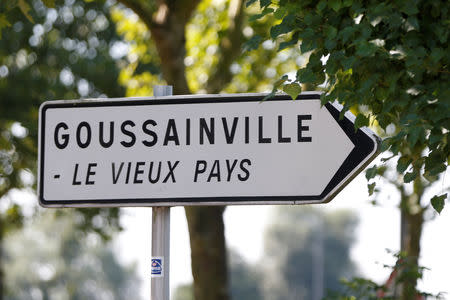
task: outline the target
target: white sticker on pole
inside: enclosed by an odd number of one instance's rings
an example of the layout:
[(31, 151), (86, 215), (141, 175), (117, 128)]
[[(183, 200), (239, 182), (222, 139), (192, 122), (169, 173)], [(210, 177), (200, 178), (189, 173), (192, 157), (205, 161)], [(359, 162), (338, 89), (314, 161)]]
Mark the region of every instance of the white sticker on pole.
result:
[(156, 256), (151, 258), (151, 277), (164, 277), (164, 257), (158, 256)]

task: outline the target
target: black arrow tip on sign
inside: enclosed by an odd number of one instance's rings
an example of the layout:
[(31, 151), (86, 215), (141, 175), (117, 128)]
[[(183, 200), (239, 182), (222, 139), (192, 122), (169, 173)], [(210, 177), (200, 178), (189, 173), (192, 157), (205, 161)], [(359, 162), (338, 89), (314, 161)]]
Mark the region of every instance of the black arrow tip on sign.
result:
[(344, 118), (340, 119), (340, 113), (343, 107), (338, 104), (328, 103), (324, 105), (325, 107), (336, 121), (355, 146), (331, 180), (322, 193), (319, 198), (327, 202), (331, 201), (336, 194), (341, 190), (355, 177), (378, 155), (381, 142), (380, 138), (369, 129), (365, 127), (360, 128), (355, 131), (354, 118), (350, 118), (347, 113)]

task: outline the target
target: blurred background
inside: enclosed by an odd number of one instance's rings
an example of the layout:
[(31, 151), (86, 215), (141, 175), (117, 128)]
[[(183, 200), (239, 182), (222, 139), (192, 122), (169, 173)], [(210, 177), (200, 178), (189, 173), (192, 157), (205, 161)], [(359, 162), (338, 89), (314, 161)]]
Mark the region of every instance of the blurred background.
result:
[[(38, 108), (43, 101), (63, 99), (97, 98), (152, 95), (152, 85), (168, 83), (168, 73), (157, 30), (151, 30), (143, 17), (146, 10), (152, 11), (155, 22), (165, 11), (144, 2), (140, 16), (131, 9), (134, 1), (30, 0), (0, 2), (0, 230), (1, 258), (0, 299), (147, 299), (150, 293), (151, 208), (103, 209), (44, 209), (39, 207), (35, 196), (37, 160)], [(400, 250), (401, 221), (399, 203), (405, 195), (411, 196), (412, 185), (398, 189), (396, 174), (388, 172), (377, 178), (377, 191), (369, 196), (366, 179), (362, 173), (337, 197), (329, 204), (310, 206), (238, 206), (225, 208), (224, 216), (230, 299), (320, 299), (333, 296), (332, 292), (343, 293), (349, 288), (341, 280), (351, 281), (356, 277), (366, 278), (369, 285), (386, 283), (397, 261), (396, 253)], [(184, 25), (186, 52), (178, 67), (185, 75), (185, 81), (175, 85), (175, 90), (196, 93), (229, 93), (270, 91), (275, 81), (284, 74), (291, 75), (308, 62), (308, 57), (289, 47), (280, 52), (280, 42), (262, 38), (278, 20), (271, 15), (258, 20), (249, 16), (259, 13), (259, 6), (246, 7), (243, 1), (203, 0), (193, 7)], [(448, 209), (444, 209), (440, 216), (433, 210), (427, 210), (424, 215), (420, 265), (426, 267), (419, 281), (419, 289), (433, 294), (450, 293), (450, 286), (446, 277), (450, 264), (450, 240), (446, 231), (450, 224)], [(174, 300), (193, 299), (191, 260), (188, 229), (184, 208), (171, 208), (171, 295)], [(424, 199), (449, 188), (445, 173), (425, 190)], [(388, 134), (378, 128), (373, 128), (381, 135)], [(355, 107), (353, 111), (364, 111), (365, 107)], [(385, 164), (379, 158), (375, 164)], [(386, 169), (395, 168), (386, 163)]]

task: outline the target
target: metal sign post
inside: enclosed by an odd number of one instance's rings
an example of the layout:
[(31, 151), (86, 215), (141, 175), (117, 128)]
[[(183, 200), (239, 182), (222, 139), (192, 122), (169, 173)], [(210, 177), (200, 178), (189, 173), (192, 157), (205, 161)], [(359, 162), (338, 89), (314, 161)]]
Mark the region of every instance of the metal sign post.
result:
[[(152, 207), (152, 229), (151, 272), (151, 300), (169, 300), (170, 291), (169, 286), (170, 251), (170, 207)], [(154, 97), (165, 96), (172, 96), (172, 86), (154, 86)]]
[(169, 290), (169, 278), (170, 256), (170, 207), (152, 207), (152, 229), (151, 272), (151, 300), (169, 300), (170, 291)]

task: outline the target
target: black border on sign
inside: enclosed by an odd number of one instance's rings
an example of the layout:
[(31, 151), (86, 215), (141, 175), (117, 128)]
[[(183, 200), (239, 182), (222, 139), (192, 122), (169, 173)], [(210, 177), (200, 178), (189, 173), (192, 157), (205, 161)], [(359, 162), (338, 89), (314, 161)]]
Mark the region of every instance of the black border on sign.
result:
[[(46, 111), (49, 109), (75, 107), (104, 107), (152, 105), (183, 105), (203, 103), (255, 102), (261, 102), (266, 94), (233, 94), (231, 95), (174, 96), (153, 98), (111, 99), (99, 99), (84, 101), (60, 101), (43, 103), (40, 110), (39, 155), (38, 197), (40, 205), (46, 207), (98, 207), (143, 206), (179, 206), (202, 205), (226, 205), (249, 204), (294, 204), (323, 203), (328, 202), (375, 158), (378, 152), (380, 142), (378, 137), (370, 131), (361, 129), (355, 130), (353, 121), (346, 116), (340, 120), (340, 109), (330, 103), (324, 104), (326, 108), (355, 146), (324, 190), (320, 195), (286, 196), (253, 196), (231, 197), (182, 197), (178, 198), (116, 199), (66, 200), (44, 200), (44, 181), (45, 133)], [(320, 93), (305, 93), (298, 96), (297, 100), (320, 100)], [(294, 101), (287, 95), (277, 95), (266, 101)]]

